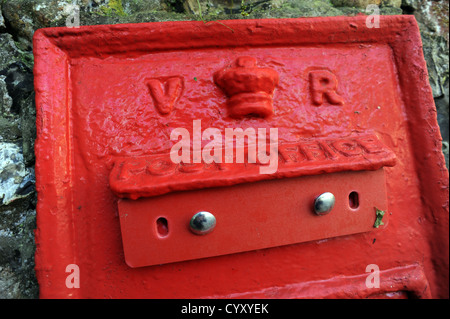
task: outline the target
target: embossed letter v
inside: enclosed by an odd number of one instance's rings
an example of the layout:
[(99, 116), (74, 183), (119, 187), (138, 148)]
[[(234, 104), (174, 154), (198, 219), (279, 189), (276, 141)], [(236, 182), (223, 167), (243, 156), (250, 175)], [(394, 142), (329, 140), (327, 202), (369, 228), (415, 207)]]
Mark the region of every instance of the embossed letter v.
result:
[(157, 79), (155, 78), (147, 80), (147, 85), (149, 89), (154, 102), (156, 108), (158, 112), (162, 115), (169, 114), (172, 110), (175, 103), (180, 96), (182, 91), (182, 78), (178, 77), (172, 77), (165, 80), (163, 79)]

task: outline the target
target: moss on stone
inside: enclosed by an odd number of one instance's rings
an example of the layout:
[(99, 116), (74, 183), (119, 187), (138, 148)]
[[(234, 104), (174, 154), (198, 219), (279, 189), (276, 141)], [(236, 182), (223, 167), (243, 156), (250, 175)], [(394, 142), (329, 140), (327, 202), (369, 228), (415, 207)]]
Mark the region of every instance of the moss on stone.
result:
[(122, 3), (122, 0), (110, 0), (107, 4), (101, 7), (99, 13), (108, 16), (112, 16), (116, 15), (121, 16), (127, 16), (127, 14), (124, 10)]

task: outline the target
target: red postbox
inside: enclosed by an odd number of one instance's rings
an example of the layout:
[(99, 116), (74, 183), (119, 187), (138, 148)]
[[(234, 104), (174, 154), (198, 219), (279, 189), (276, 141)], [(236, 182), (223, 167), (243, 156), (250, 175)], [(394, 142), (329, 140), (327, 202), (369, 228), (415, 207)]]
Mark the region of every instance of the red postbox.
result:
[(448, 298), (448, 174), (441, 151), (441, 141), (419, 33), (413, 16), (382, 16), (378, 27), (367, 26), (365, 16), (324, 18), (222, 21), (218, 23), (172, 22), (38, 29), (34, 39), (36, 103), (37, 111), (36, 178), (38, 194), (36, 269), (42, 298)]

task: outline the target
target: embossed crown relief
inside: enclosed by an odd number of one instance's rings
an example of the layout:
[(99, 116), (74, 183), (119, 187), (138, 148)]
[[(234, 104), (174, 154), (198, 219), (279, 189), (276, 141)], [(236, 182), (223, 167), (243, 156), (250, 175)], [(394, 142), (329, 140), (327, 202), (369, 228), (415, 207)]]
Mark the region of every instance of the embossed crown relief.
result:
[(214, 81), (223, 91), (228, 97), (227, 106), (230, 117), (238, 118), (250, 115), (263, 117), (267, 117), (273, 114), (273, 105), (272, 100), (274, 91), (279, 82), (279, 75), (276, 70), (269, 68), (260, 68), (256, 66), (256, 59), (252, 57), (239, 57), (235, 62), (234, 67), (227, 67), (219, 71), (214, 74)]
[[(253, 116), (265, 118), (273, 115), (273, 97), (275, 89), (279, 82), (279, 75), (277, 71), (271, 68), (257, 66), (257, 60), (253, 57), (243, 56), (236, 59), (233, 64), (219, 70), (212, 75), (215, 83), (223, 92), (228, 97), (227, 101), (228, 115), (233, 118), (241, 118), (249, 116)], [(155, 108), (161, 116), (167, 115), (172, 112), (176, 103), (181, 97), (183, 89), (183, 78), (177, 76), (165, 78), (151, 78), (146, 80), (147, 85)], [(329, 70), (320, 69), (309, 71), (309, 84), (311, 96), (311, 101), (314, 106), (319, 106), (323, 105), (325, 100), (332, 105), (344, 105), (344, 99), (336, 92), (338, 83), (336, 76)]]

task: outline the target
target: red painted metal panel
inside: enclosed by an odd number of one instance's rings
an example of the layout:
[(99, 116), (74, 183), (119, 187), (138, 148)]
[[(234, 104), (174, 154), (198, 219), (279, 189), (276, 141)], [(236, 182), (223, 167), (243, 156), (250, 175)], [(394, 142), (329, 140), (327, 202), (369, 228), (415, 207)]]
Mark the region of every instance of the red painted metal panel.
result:
[[(42, 298), (112, 298), (259, 297), (368, 297), (391, 296), (448, 297), (448, 175), (441, 150), (440, 136), (417, 24), (412, 16), (380, 16), (380, 28), (367, 29), (364, 16), (304, 19), (226, 21), (221, 23), (175, 22), (42, 29), (37, 31), (34, 38), (37, 121), (36, 167), (38, 198), (36, 268)], [(275, 243), (275, 247), (200, 259), (134, 268), (126, 264), (123, 240), (122, 210), (128, 203), (147, 209), (146, 203), (179, 197), (188, 207), (203, 201), (202, 192), (228, 195), (230, 199), (222, 206), (241, 207), (231, 199), (232, 190), (273, 188), (274, 192), (295, 181), (314, 180), (312, 189), (333, 176), (373, 175), (384, 170), (387, 197), (378, 198), (390, 219), (383, 227), (344, 232), (326, 233), (336, 225), (330, 222), (307, 242), (278, 246), (303, 240)], [(292, 168), (280, 165), (280, 171), (263, 177), (249, 170), (229, 164), (230, 175), (219, 175), (215, 183), (205, 182), (205, 175), (187, 177), (177, 171), (163, 183), (155, 183), (143, 170), (153, 172), (146, 160), (169, 152), (173, 144), (169, 134), (176, 128), (184, 128), (192, 134), (194, 120), (201, 120), (203, 128), (217, 128), (221, 133), (227, 128), (277, 128), (281, 159), (301, 163)], [(382, 157), (343, 141), (362, 135), (374, 135), (387, 150)], [(379, 288), (364, 287), (365, 271), (368, 264), (375, 264), (387, 275)], [(125, 165), (137, 165), (142, 174), (132, 175), (141, 180), (134, 185), (116, 174)], [(66, 286), (67, 265), (79, 266), (80, 288)], [(266, 216), (284, 198), (276, 198), (260, 216)], [(216, 229), (198, 240), (221, 234), (219, 218)], [(337, 216), (338, 209), (325, 216), (309, 216), (328, 220)], [(402, 287), (389, 288), (399, 275), (402, 279)], [(303, 145), (298, 153), (281, 145)], [(336, 284), (351, 293), (342, 296)], [(305, 284), (316, 288), (302, 293)], [(375, 184), (367, 183), (362, 190), (370, 190)], [(334, 150), (341, 159), (332, 159)], [(251, 193), (254, 199), (265, 197)], [(195, 172), (198, 166), (186, 168)]]
[[(214, 256), (251, 250), (272, 247), (357, 233), (372, 231), (376, 218), (376, 209), (387, 210), (385, 180), (383, 169), (377, 171), (347, 172), (263, 182), (249, 183), (223, 188), (210, 188), (202, 190), (177, 193), (140, 200), (119, 200), (119, 215), (126, 262), (131, 268)], [(218, 224), (211, 233), (203, 236), (198, 236), (189, 231), (189, 222), (192, 216), (199, 211), (213, 212)], [(331, 212), (323, 216), (318, 216), (313, 213), (312, 204), (317, 196), (326, 190), (336, 195), (336, 202)], [(161, 236), (157, 228), (157, 221), (160, 217), (167, 220), (168, 230)], [(349, 203), (349, 196), (353, 191), (358, 193), (358, 207), (352, 208)], [(388, 215), (382, 221), (387, 226)]]

